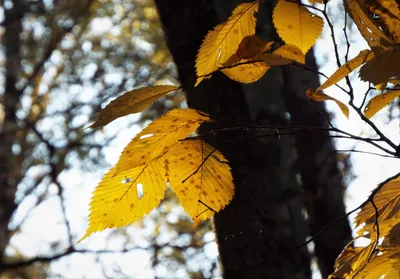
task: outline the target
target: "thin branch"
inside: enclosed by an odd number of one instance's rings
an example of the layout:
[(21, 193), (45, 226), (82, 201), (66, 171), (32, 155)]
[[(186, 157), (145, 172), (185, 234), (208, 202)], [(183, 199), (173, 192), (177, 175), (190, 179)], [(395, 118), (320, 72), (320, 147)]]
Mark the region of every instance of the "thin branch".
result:
[[(261, 138), (265, 137), (278, 136), (278, 137), (288, 135), (297, 135), (300, 133), (309, 132), (336, 132), (342, 135), (332, 135), (326, 134), (326, 136), (337, 138), (342, 138), (362, 141), (370, 144), (386, 153), (391, 155), (396, 156), (396, 152), (390, 150), (376, 143), (377, 142), (385, 142), (385, 140), (381, 138), (374, 139), (357, 136), (342, 130), (338, 128), (314, 127), (304, 126), (267, 126), (247, 125), (243, 125), (245, 126), (227, 127), (210, 131), (201, 135), (189, 137), (182, 140), (193, 140), (204, 139), (215, 136), (219, 133), (223, 132), (242, 131), (247, 131), (252, 130), (274, 132), (263, 135), (251, 136), (247, 136), (244, 138), (236, 137), (232, 139), (228, 139), (228, 141)], [(289, 131), (287, 132), (281, 132), (283, 131)], [(310, 136), (309, 134), (304, 136)]]
[(336, 152), (341, 153), (347, 152), (360, 153), (370, 155), (380, 156), (381, 157), (395, 159), (400, 159), (399, 157), (387, 155), (378, 153), (365, 151), (353, 149), (350, 149), (346, 150), (335, 150)]
[(216, 150), (215, 147), (212, 152), (210, 152), (199, 166), (196, 170), (185, 179), (182, 181), (182, 185), (184, 183), (191, 177), (199, 171), (204, 164), (208, 159)]
[(374, 208), (375, 212), (375, 216), (374, 227), (372, 228), (376, 229), (376, 234), (377, 234), (375, 243), (374, 244), (373, 248), (370, 255), (369, 254), (368, 261), (369, 261), (374, 253), (377, 249), (378, 244), (379, 242), (380, 234), (379, 221), (378, 223), (379, 217), (379, 212), (377, 207), (372, 197), (370, 202)]
[(217, 211), (212, 208), (200, 200), (198, 200), (198, 202), (206, 207), (208, 209), (206, 209), (196, 216), (196, 218), (198, 217), (204, 213), (208, 210), (210, 210), (215, 213), (217, 213)]

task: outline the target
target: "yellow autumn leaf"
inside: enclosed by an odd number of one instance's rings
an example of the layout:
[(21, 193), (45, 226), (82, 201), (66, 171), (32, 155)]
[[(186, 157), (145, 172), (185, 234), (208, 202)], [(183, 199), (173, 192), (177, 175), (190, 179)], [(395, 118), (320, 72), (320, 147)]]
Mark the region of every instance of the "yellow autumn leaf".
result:
[(209, 78), (213, 72), (214, 72), (234, 54), (235, 54), (239, 45), (244, 38), (255, 34), (255, 28), (256, 20), (254, 13), (258, 11), (259, 5), (259, 1), (248, 3), (239, 4), (226, 22), (216, 26), (214, 30), (209, 32), (205, 38), (199, 50), (196, 61), (196, 69), (197, 77), (196, 86), (203, 80)]
[(386, 37), (387, 36), (391, 39), (396, 43), (400, 43), (400, 8), (398, 0), (377, 0), (373, 1), (365, 1), (365, 6), (369, 13), (370, 14), (374, 15), (374, 21), (379, 23), (380, 29), (385, 33)]
[[(270, 67), (275, 66), (280, 66), (289, 64), (295, 61), (302, 63), (305, 63), (305, 57), (303, 53), (295, 46), (284, 45), (288, 47), (284, 47), (279, 48), (272, 53), (263, 53), (257, 54), (247, 59), (240, 59), (239, 61), (232, 65), (232, 67), (223, 69), (222, 72), (232, 79), (242, 83), (248, 83), (253, 82), (261, 78)], [(227, 65), (231, 66), (231, 65), (227, 63), (231, 63), (236, 59), (234, 55), (229, 61), (223, 65)], [(258, 62), (251, 62), (256, 61)]]
[(325, 94), (320, 91), (314, 91), (310, 89), (306, 92), (307, 97), (316, 101), (325, 101), (330, 100), (335, 102), (339, 107), (344, 115), (348, 118), (349, 118), (349, 110), (347, 106), (343, 103), (336, 99)]
[(324, 24), (322, 18), (312, 13), (303, 6), (296, 3), (283, 0), (279, 0), (273, 12), (273, 21), (279, 36), (288, 44), (295, 45), (305, 54), (314, 44), (320, 35)]
[(264, 53), (269, 50), (273, 42), (265, 42), (255, 36), (251, 36), (244, 39), (239, 47), (238, 51), (228, 59), (228, 61), (224, 63), (222, 71), (225, 74), (230, 78), (241, 83), (248, 83), (256, 81), (261, 78), (270, 67), (290, 64), (294, 61), (305, 64), (305, 57), (301, 50), (295, 46), (291, 45), (284, 45), (277, 49), (272, 53)]
[(159, 98), (172, 91), (178, 90), (179, 88), (174, 86), (168, 85), (156, 85), (158, 86), (147, 87), (131, 90), (125, 93), (113, 101), (100, 111), (100, 113), (95, 123), (89, 127), (93, 128), (97, 128), (106, 125), (116, 119), (123, 116), (130, 114), (139, 112), (145, 109), (152, 103)]
[(294, 45), (287, 44), (280, 47), (273, 52), (274, 54), (279, 55), (284, 58), (298, 62), (302, 64), (303, 64), (307, 63), (304, 61), (306, 60), (305, 56), (302, 52), (298, 47)]
[(347, 246), (337, 258), (335, 264), (335, 271), (329, 278), (333, 279), (334, 278), (344, 278), (348, 279), (352, 278), (352, 274), (366, 262), (370, 256), (370, 255), (373, 250), (374, 246), (371, 242), (371, 244), (365, 247), (353, 247), (350, 245)]
[[(356, 278), (373, 279), (381, 278), (385, 276), (384, 278), (388, 278), (387, 273), (393, 269), (392, 262), (390, 256), (393, 255), (393, 252), (386, 253), (382, 253), (381, 255), (375, 256), (369, 260), (365, 261), (354, 273), (351, 277), (347, 277), (350, 278), (358, 279)], [(392, 279), (400, 277), (391, 277)]]
[(230, 202), (234, 195), (234, 186), (230, 168), (227, 161), (221, 153), (205, 142), (200, 140), (187, 140), (178, 143), (172, 147), (166, 156), (168, 161), (170, 185), (173, 190), (179, 199), (180, 203), (196, 224), (213, 216), (215, 212), (219, 212), (222, 209)]
[(380, 53), (376, 53), (374, 58), (364, 65), (360, 70), (360, 77), (362, 80), (370, 82), (376, 85), (380, 84), (380, 83), (389, 81), (392, 78), (400, 78), (400, 48), (394, 47), (395, 48), (390, 48)]
[[(400, 248), (400, 222), (393, 226), (393, 227), (387, 235), (385, 235), (384, 239), (381, 246), (386, 248), (390, 248), (392, 246), (399, 246)], [(400, 249), (399, 252), (400, 254)]]
[(392, 90), (374, 97), (370, 100), (366, 107), (364, 111), (364, 115), (368, 118), (372, 117), (378, 112), (389, 104), (396, 98), (400, 95), (400, 90)]
[(249, 83), (254, 82), (263, 77), (266, 72), (270, 67), (266, 63), (262, 62), (250, 62), (254, 60), (246, 59), (242, 59), (235, 63), (239, 65), (230, 68), (226, 68), (221, 71), (231, 79), (243, 83)]
[(93, 193), (93, 196), (90, 205), (89, 226), (85, 234), (80, 241), (87, 237), (92, 233), (104, 230), (108, 228), (117, 228), (131, 224), (147, 214), (158, 205), (163, 198), (166, 187), (165, 171), (161, 159), (152, 162), (147, 165), (144, 165), (120, 172), (116, 172), (116, 167), (113, 167), (104, 177)]
[(162, 116), (150, 124), (137, 135), (125, 148), (117, 164), (117, 171), (119, 172), (148, 163), (158, 158), (166, 153), (172, 145), (185, 138), (195, 131), (202, 122), (210, 120), (209, 116), (192, 109), (175, 109)]
[(389, 39), (375, 23), (374, 19), (372, 17), (367, 11), (365, 5), (365, 1), (353, 0), (345, 0), (344, 2), (346, 11), (354, 21), (360, 32), (371, 48), (373, 49), (377, 47), (381, 49), (385, 49), (388, 46), (394, 43), (391, 39)]
[(328, 88), (329, 87), (335, 84), (348, 75), (360, 66), (375, 57), (373, 52), (370, 50), (362, 50), (357, 56), (350, 60), (335, 71), (317, 90), (317, 91)]
[(264, 52), (269, 50), (273, 42), (266, 42), (262, 40), (256, 36), (246, 36), (242, 41), (239, 46), (237, 51), (223, 64), (223, 68), (221, 71), (233, 80), (243, 83), (249, 83), (254, 82), (261, 78), (270, 67), (263, 62), (251, 62), (254, 61), (260, 61), (259, 55)]
[[(400, 217), (399, 207), (400, 205), (400, 177), (385, 184), (380, 190), (374, 197), (374, 203), (379, 213), (379, 219), (380, 223), (386, 220), (388, 220), (396, 216)], [(375, 207), (370, 203), (368, 203), (362, 207), (360, 211), (355, 218), (355, 224), (357, 228), (364, 223), (370, 224), (375, 222), (376, 214)], [(367, 231), (365, 227), (361, 227), (358, 232), (360, 234)]]
[[(380, 248), (380, 253), (373, 252), (374, 247), (374, 242), (365, 247), (355, 247), (347, 246), (343, 252), (339, 256), (335, 264), (335, 272), (328, 278), (332, 279), (336, 278), (351, 279), (359, 279), (357, 278), (372, 279), (381, 278), (386, 274), (385, 278), (400, 278), (398, 271), (395, 267), (396, 261), (392, 258), (398, 256), (399, 251), (388, 250)], [(388, 277), (388, 275), (393, 276), (395, 277)]]

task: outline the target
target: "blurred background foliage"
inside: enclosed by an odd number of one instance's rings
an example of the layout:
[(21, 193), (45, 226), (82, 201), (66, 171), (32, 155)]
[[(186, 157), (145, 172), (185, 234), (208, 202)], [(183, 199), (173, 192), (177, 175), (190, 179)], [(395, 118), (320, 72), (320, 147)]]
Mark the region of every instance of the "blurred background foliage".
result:
[[(106, 104), (126, 90), (161, 83), (177, 84), (176, 70), (165, 43), (156, 9), (150, 0), (0, 0), (0, 88), (0, 127), (3, 136), (12, 137), (12, 152), (15, 158), (6, 163), (11, 171), (6, 180), (16, 187), (15, 203), (10, 211), (6, 248), (0, 266), (0, 278), (124, 278), (128, 277), (147, 278), (208, 278), (218, 276), (217, 250), (211, 225), (208, 221), (195, 229), (181, 208), (176, 206), (175, 197), (169, 192), (159, 208), (142, 220), (129, 227), (96, 235), (87, 241), (77, 244), (85, 229), (90, 194), (108, 167), (116, 161), (123, 146), (148, 122), (173, 108), (186, 106), (183, 92), (170, 93), (139, 115), (133, 115), (117, 121), (100, 130), (87, 129), (99, 110)], [(15, 94), (20, 94), (20, 102), (15, 104), (16, 118), (12, 126), (8, 125), (3, 101), (8, 83), (15, 81)], [(20, 26), (20, 34), (11, 32), (15, 26)]]

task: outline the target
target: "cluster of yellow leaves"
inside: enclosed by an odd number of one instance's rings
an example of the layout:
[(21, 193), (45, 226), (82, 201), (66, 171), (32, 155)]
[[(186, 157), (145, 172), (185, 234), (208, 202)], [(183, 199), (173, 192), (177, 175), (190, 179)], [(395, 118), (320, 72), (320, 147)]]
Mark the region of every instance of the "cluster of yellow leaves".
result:
[[(110, 228), (116, 228), (130, 224), (147, 214), (161, 202), (168, 184), (172, 188), (186, 212), (191, 216), (195, 224), (212, 216), (226, 206), (234, 196), (234, 187), (228, 162), (220, 152), (202, 140), (187, 139), (203, 122), (210, 121), (209, 115), (190, 109), (172, 111), (161, 117), (140, 132), (125, 148), (118, 162), (104, 177), (94, 192), (90, 207), (89, 226), (83, 239), (95, 232)], [(323, 20), (301, 4), (286, 0), (278, 0), (273, 12), (273, 22), (279, 36), (287, 44), (281, 45), (276, 42), (265, 42), (255, 35), (256, 15), (261, 1), (240, 4), (228, 19), (208, 33), (200, 47), (196, 61), (197, 85), (217, 71), (221, 71), (230, 78), (239, 82), (248, 83), (258, 80), (272, 67), (296, 63), (305, 64), (305, 55), (321, 34), (324, 25)], [(348, 118), (349, 110), (345, 104), (321, 91), (338, 82), (360, 67), (360, 79), (373, 83), (383, 93), (371, 99), (365, 108), (364, 114), (368, 119), (400, 95), (400, 90), (385, 90), (387, 83), (400, 84), (400, 11), (396, 0), (344, 0), (347, 13), (351, 16), (370, 48), (361, 52), (334, 72), (319, 88), (307, 90), (307, 97), (319, 101), (333, 100)], [(331, 278), (400, 278), (400, 177), (386, 184), (375, 194), (373, 201), (362, 207), (356, 219), (359, 238), (370, 239), (370, 244), (365, 247), (353, 247), (351, 242), (338, 258)], [(162, 85), (130, 91), (110, 103), (100, 114), (92, 128), (100, 127), (120, 117), (143, 110), (158, 98), (179, 88), (172, 86)], [(313, 4), (328, 4), (323, 0), (308, 0)]]
[[(347, 279), (358, 278), (386, 278), (400, 278), (400, 178), (397, 178), (385, 184), (376, 194), (373, 199), (374, 203), (370, 202), (363, 206), (355, 219), (355, 224), (358, 228), (357, 232), (358, 238), (363, 238), (369, 240), (370, 244), (364, 247), (352, 247), (353, 242), (348, 245), (336, 260), (335, 271), (330, 278), (343, 278)], [(379, 239), (377, 239), (379, 231)]]
[(400, 74), (400, 11), (398, 3), (394, 0), (379, 0), (375, 1), (367, 0), (346, 0), (344, 1), (347, 12), (355, 22), (360, 32), (369, 45), (372, 50), (363, 50), (355, 57), (335, 71), (315, 92), (311, 98), (315, 100), (333, 100), (338, 104), (344, 114), (348, 117), (348, 108), (344, 109), (345, 105), (332, 97), (326, 98), (312, 98), (321, 94), (320, 90), (328, 88), (347, 76), (356, 69), (361, 66), (359, 73), (361, 80), (367, 81), (375, 85), (382, 94), (371, 99), (365, 108), (364, 113), (367, 118), (370, 118), (400, 95), (400, 91), (396, 90), (385, 90), (387, 83), (399, 84)]
[[(234, 196), (234, 186), (228, 162), (220, 152), (202, 140), (186, 139), (191, 134), (205, 121), (211, 121), (208, 115), (192, 109), (175, 109), (162, 116), (142, 130), (126, 147), (122, 153), (118, 162), (103, 178), (95, 190), (90, 204), (89, 227), (81, 240), (93, 233), (108, 228), (117, 228), (131, 224), (145, 215), (157, 206), (163, 198), (168, 183), (173, 190), (186, 212), (190, 215), (196, 224), (201, 221), (211, 217), (226, 206)], [(163, 85), (129, 91), (109, 104), (106, 108), (102, 110), (97, 120), (91, 127), (100, 127), (122, 116), (142, 110), (158, 98), (178, 88), (173, 86)]]
[[(322, 18), (310, 12), (308, 8), (294, 1), (278, 0), (273, 12), (273, 22), (279, 36), (287, 44), (282, 46), (275, 42), (266, 42), (255, 36), (256, 19), (255, 14), (258, 10), (260, 1), (242, 4), (238, 6), (227, 20), (208, 33), (199, 50), (196, 62), (197, 79), (196, 86), (205, 79), (210, 78), (214, 72), (220, 70), (230, 78), (239, 82), (246, 83), (257, 81), (273, 66), (285, 65), (296, 62), (304, 64), (306, 54), (321, 34), (324, 23)], [(318, 101), (335, 101), (345, 116), (349, 118), (349, 109), (347, 105), (321, 91), (334, 85), (360, 67), (360, 78), (373, 84), (383, 93), (371, 99), (364, 109), (365, 117), (370, 118), (393, 100), (400, 95), (400, 90), (386, 90), (387, 83), (400, 83), (400, 15), (399, 6), (396, 0), (344, 0), (346, 10), (371, 48), (363, 51), (339, 68), (316, 90), (310, 89), (305, 94), (311, 99)], [(400, 181), (396, 180), (386, 184), (374, 198), (374, 203), (379, 211), (379, 223), (381, 236), (386, 238), (379, 248), (375, 249), (378, 240), (372, 238), (376, 224), (374, 209), (370, 203), (363, 207), (356, 220), (357, 225), (365, 224), (359, 231), (360, 237), (371, 239), (371, 244), (366, 247), (358, 247), (354, 248), (349, 245), (338, 258), (332, 278), (381, 278), (400, 278), (398, 272), (400, 264), (399, 240), (400, 230), (399, 219)], [(326, 4), (330, 1), (320, 0), (308, 0), (313, 4)]]
[(305, 64), (305, 55), (315, 42), (321, 33), (323, 26), (323, 20), (301, 5), (296, 3), (284, 0), (279, 0), (274, 10), (274, 24), (279, 35), (287, 44), (279, 47), (277, 43), (273, 51), (272, 49), (274, 42), (266, 42), (255, 36), (256, 19), (255, 14), (258, 10), (260, 1), (240, 4), (233, 12), (227, 21), (217, 26), (207, 34), (199, 50), (196, 62), (197, 81), (196, 86), (205, 79), (210, 78), (213, 73), (220, 70), (230, 78), (239, 82), (248, 83), (256, 81), (262, 77), (272, 66), (277, 66), (286, 65), (295, 62)]

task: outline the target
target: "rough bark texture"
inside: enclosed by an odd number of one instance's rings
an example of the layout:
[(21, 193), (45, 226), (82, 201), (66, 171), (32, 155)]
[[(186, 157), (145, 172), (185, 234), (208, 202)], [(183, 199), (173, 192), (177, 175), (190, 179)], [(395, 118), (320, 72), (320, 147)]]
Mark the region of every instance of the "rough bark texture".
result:
[(8, 225), (15, 206), (14, 201), (18, 180), (18, 175), (19, 169), (17, 165), (16, 158), (12, 151), (12, 145), (16, 143), (17, 124), (16, 113), (18, 106), (21, 93), (16, 87), (20, 70), (20, 35), (22, 28), (20, 13), (22, 5), (21, 1), (13, 1), (13, 8), (5, 11), (5, 17), (4, 26), (6, 27), (4, 36), (6, 64), (5, 87), (5, 91), (3, 97), (3, 103), (4, 117), (0, 135), (0, 263), (4, 255), (4, 251), (8, 243)]
[[(300, 189), (291, 166), (291, 139), (279, 139), (272, 137), (261, 141), (255, 140), (253, 133), (234, 133), (222, 134), (210, 139), (211, 143), (225, 154), (231, 165), (236, 187), (236, 196), (230, 205), (215, 217), (215, 222), (222, 264), (225, 278), (311, 278), (309, 254), (306, 249), (299, 249), (294, 252), (286, 254), (292, 246), (304, 242), (307, 232), (302, 211), (302, 206), (299, 196)], [(284, 105), (282, 100), (278, 100), (278, 94), (268, 96), (257, 88), (248, 88), (244, 90), (241, 85), (230, 80), (221, 74), (216, 74), (209, 80), (202, 82), (200, 86), (193, 88), (195, 78), (194, 63), (197, 51), (206, 33), (221, 21), (216, 12), (213, 1), (202, 0), (198, 1), (171, 1), (161, 0), (156, 2), (164, 27), (169, 47), (177, 65), (180, 79), (188, 95), (188, 102), (191, 107), (207, 112), (219, 122), (202, 127), (201, 131), (216, 127), (211, 125), (232, 126), (247, 123), (255, 120), (259, 123), (280, 125), (288, 121), (283, 108), (276, 103)], [(261, 105), (256, 108), (247, 103), (244, 91), (249, 94), (253, 104), (264, 103), (266, 97), (272, 102), (265, 106)], [(276, 77), (277, 73), (273, 70), (263, 83), (264, 89), (269, 79)]]

